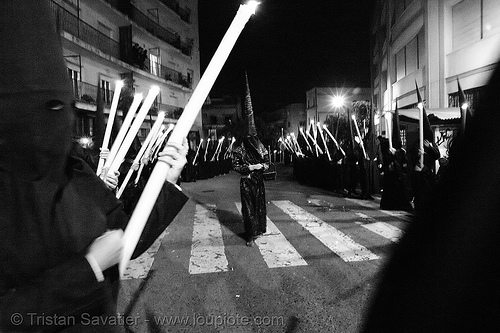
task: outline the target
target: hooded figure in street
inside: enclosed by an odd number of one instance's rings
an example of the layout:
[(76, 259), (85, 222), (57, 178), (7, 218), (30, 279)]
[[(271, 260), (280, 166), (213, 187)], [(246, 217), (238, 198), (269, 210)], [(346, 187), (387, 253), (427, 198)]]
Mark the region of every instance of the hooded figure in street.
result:
[(248, 81), (246, 74), (246, 81), (245, 113), (248, 123), (248, 132), (246, 136), (237, 140), (234, 145), (232, 156), (232, 161), (233, 169), (242, 175), (240, 182), (240, 189), (242, 206), (242, 210), (247, 246), (253, 246), (256, 238), (266, 232), (266, 209), (265, 190), (263, 172), (269, 168), (269, 164), (268, 151), (259, 140), (255, 126), (253, 112)]
[[(71, 106), (74, 98), (53, 16), (49, 8), (49, 2), (41, 1), (32, 2), (5, 0), (0, 2), (0, 43), (10, 49), (0, 57), (0, 265), (0, 332), (55, 332), (117, 332), (121, 327), (112, 324), (117, 322), (116, 304), (119, 281), (117, 264), (121, 257), (123, 229), (128, 222), (128, 217), (123, 210), (121, 204), (89, 165), (72, 148), (72, 132), (74, 121), (74, 112)], [(176, 215), (188, 198), (171, 183), (168, 177), (158, 201), (168, 202), (168, 209), (157, 208), (153, 210), (135, 252), (134, 257), (146, 250)], [(178, 177), (186, 160), (177, 146), (175, 154), (169, 152), (167, 161), (173, 169), (172, 178)]]
[(416, 214), (419, 214), (428, 203), (430, 199), (430, 195), (435, 185), (435, 163), (441, 156), (434, 139), (434, 133), (429, 121), (417, 83), (415, 81), (417, 98), (418, 104), (422, 106), (423, 124), (423, 150), (422, 152), (418, 146), (419, 142), (416, 142), (410, 154), (413, 160), (412, 163), (414, 167), (412, 179), (412, 190), (414, 197), (414, 209)]
[(380, 283), (368, 309), (362, 332), (500, 332), (500, 292), (497, 284), (500, 279), (500, 266), (495, 260), (500, 257), (500, 170), (500, 137), (496, 130), (500, 125), (500, 63), (498, 63), (473, 116), (467, 124), (467, 131), (450, 155), (452, 162), (432, 193), (430, 199), (409, 226), (384, 270)]
[(380, 204), (380, 208), (386, 210), (397, 210), (412, 211), (413, 209), (411, 202), (409, 186), (410, 181), (408, 174), (408, 162), (405, 149), (403, 147), (400, 132), (400, 127), (398, 106), (396, 101), (396, 107), (393, 115), (392, 128), (392, 149), (388, 148), (385, 160), (384, 177), (384, 188)]

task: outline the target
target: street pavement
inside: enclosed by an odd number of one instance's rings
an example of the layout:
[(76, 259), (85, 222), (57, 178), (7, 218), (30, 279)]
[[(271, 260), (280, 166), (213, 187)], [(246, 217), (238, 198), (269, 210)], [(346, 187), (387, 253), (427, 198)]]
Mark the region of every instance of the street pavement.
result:
[(266, 181), (266, 192), (268, 227), (267, 233), (257, 240), (255, 247), (247, 247), (242, 236), (244, 230), (240, 212), (239, 175), (234, 172), (209, 179), (181, 184), (183, 190), (190, 198), (186, 206), (147, 253), (131, 263), (122, 284), (119, 296), (119, 311), (133, 332), (358, 332), (363, 319), (363, 314), (376, 285), (378, 274), (407, 226), (410, 216), (404, 212), (379, 210), (380, 196), (373, 201), (345, 198), (329, 191), (298, 183), (293, 177), (291, 167), (278, 163), (276, 180)]

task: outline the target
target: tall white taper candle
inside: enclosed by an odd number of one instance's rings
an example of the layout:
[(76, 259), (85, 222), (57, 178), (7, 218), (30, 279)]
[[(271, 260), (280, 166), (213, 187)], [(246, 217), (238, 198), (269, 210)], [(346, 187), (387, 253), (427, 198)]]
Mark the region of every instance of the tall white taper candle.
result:
[(361, 148), (362, 148), (364, 158), (367, 159), (368, 159), (368, 157), (364, 146), (363, 139), (360, 134), (359, 127), (358, 127), (355, 115), (352, 115), (352, 119), (354, 123), (356, 129), (357, 135), (359, 139)]
[[(105, 150), (108, 149), (111, 133), (117, 109), (120, 93), (123, 86), (123, 81), (119, 80), (115, 82), (115, 89), (110, 110), (103, 140), (101, 150)], [(97, 170), (95, 174), (100, 175), (105, 162), (105, 160), (101, 157), (99, 160)]]
[(203, 139), (201, 139), (195, 155), (192, 162), (192, 165), (195, 165), (197, 157), (198, 157), (199, 151), (202, 145)]
[[(191, 128), (202, 106), (240, 34), (249, 19), (255, 12), (258, 2), (254, 1), (250, 1), (247, 5), (240, 5), (237, 13), (205, 71), (171, 134), (169, 141), (181, 144)], [(162, 162), (156, 164), (130, 219), (129, 223), (124, 233), (124, 243), (123, 256), (119, 268), (122, 276), (128, 264), (142, 232), (165, 181), (168, 172), (170, 168), (168, 164)]]
[[(132, 165), (139, 164), (145, 152), (153, 138), (157, 135), (158, 130), (161, 126), (165, 117), (165, 112), (159, 112), (156, 120), (153, 126), (145, 140), (142, 145), (134, 160)], [(134, 170), (133, 170), (131, 166), (120, 188), (116, 195), (117, 198), (120, 198)]]
[(110, 166), (116, 155), (127, 133), (137, 110), (141, 102), (143, 97), (142, 93), (134, 95), (133, 101), (126, 116), (114, 141), (111, 149), (104, 165), (104, 169)]
[(419, 115), (419, 146), (420, 150), (422, 153), (420, 157), (420, 161), (422, 167), (423, 166), (424, 156), (424, 128), (423, 109), (423, 105), (422, 103), (418, 103)]
[[(149, 111), (155, 100), (160, 91), (160, 87), (156, 86), (151, 87), (145, 100), (144, 101), (124, 139), (116, 155), (109, 165), (108, 172), (112, 173), (118, 170), (130, 147), (145, 117)], [(105, 165), (108, 165), (108, 160)]]

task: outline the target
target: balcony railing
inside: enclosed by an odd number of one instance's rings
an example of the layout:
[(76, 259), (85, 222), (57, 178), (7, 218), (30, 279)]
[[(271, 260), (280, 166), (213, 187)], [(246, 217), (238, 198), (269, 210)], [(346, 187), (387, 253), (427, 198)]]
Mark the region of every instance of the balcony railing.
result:
[(150, 60), (150, 66), (149, 70), (151, 74), (155, 75), (164, 79), (170, 81), (188, 88), (192, 88), (192, 82), (188, 76), (182, 74), (182, 73), (153, 61)]
[(153, 106), (157, 108), (158, 111), (162, 111), (165, 112), (165, 118), (175, 119), (179, 119), (179, 118), (182, 113), (184, 109), (183, 108), (161, 103), (155, 103)]
[[(97, 97), (98, 87), (89, 83), (81, 81), (73, 82), (74, 95), (76, 101), (83, 102), (90, 104), (97, 104)], [(154, 102), (153, 106), (156, 111), (162, 111), (166, 113), (166, 118), (174, 119), (178, 119), (183, 112), (183, 108), (166, 104)], [(101, 91), (105, 106), (110, 107), (111, 102), (113, 97), (113, 91), (109, 90)]]
[[(89, 83), (81, 81), (74, 81), (73, 86), (74, 96), (76, 101), (84, 102), (90, 104), (97, 104), (97, 99), (98, 87)], [(100, 91), (104, 100), (104, 104), (109, 107), (111, 103), (113, 96), (113, 91), (109, 90)]]
[(65, 31), (77, 37), (86, 43), (120, 60), (120, 54), (119, 43), (99, 31), (83, 21), (53, 1), (50, 1), (52, 11), (54, 15), (58, 29)]
[(163, 3), (169, 8), (179, 15), (180, 18), (184, 21), (188, 23), (190, 23), (190, 9), (186, 8), (182, 8), (176, 0), (159, 0)]
[(187, 55), (191, 55), (192, 47), (192, 43), (187, 41), (182, 43), (180, 35), (169, 30), (163, 27), (148, 16), (135, 7), (131, 5), (130, 14), (130, 18), (149, 32), (164, 41), (178, 49), (183, 53)]

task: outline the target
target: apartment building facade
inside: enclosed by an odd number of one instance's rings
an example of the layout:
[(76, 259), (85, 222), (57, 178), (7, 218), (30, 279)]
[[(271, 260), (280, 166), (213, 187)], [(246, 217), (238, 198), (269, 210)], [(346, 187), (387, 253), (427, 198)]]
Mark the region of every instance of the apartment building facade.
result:
[[(93, 137), (95, 133), (95, 116), (98, 86), (105, 101), (104, 114), (108, 115), (117, 79), (125, 83), (120, 98), (142, 92), (145, 98), (152, 85), (160, 86), (160, 93), (156, 99), (138, 134), (140, 139), (145, 139), (159, 110), (166, 113), (165, 124), (176, 123), (200, 78), (200, 63), (198, 29), (198, 0), (45, 0), (50, 2), (54, 20), (61, 35), (63, 53), (74, 88), (77, 117), (75, 132), (76, 137)], [(202, 132), (201, 114), (199, 114), (190, 132), (190, 139), (198, 140)], [(119, 108), (118, 116), (124, 111)]]
[[(371, 51), (371, 74), (374, 106), (379, 110), (379, 133), (386, 134), (390, 120), (389, 112), (394, 110), (397, 104), (398, 109), (412, 109), (416, 108), (417, 100), (415, 81), (418, 85), (428, 114), (439, 113), (443, 124), (434, 124), (436, 140), (451, 139), (454, 128), (446, 122), (459, 116), (458, 105), (458, 81), (465, 93), (472, 112), (479, 101), (490, 76), (500, 56), (500, 2), (496, 0), (376, 0), (372, 30)], [(416, 126), (411, 131), (416, 131)]]

